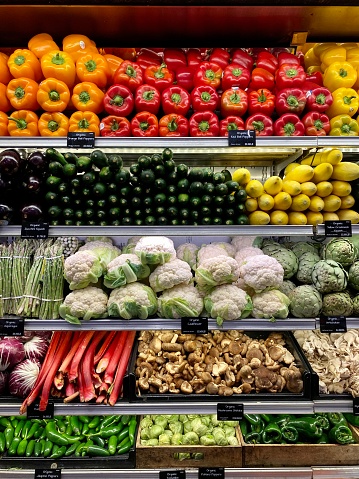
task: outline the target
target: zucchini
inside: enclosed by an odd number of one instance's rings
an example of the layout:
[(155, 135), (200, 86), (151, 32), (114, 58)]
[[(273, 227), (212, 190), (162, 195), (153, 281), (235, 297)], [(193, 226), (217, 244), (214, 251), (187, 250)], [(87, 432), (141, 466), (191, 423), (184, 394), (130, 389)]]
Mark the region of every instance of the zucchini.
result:
[(72, 152), (67, 152), (63, 155), (67, 163), (76, 164), (77, 160), (77, 155)]
[(130, 165), (130, 173), (133, 175), (137, 176), (140, 172), (140, 165), (139, 167), (138, 163), (135, 163)]
[(66, 219), (73, 219), (74, 217), (74, 210), (71, 208), (65, 208), (63, 211), (63, 217)]
[(167, 193), (170, 195), (176, 195), (178, 191), (177, 187), (174, 185), (169, 185), (167, 188)]
[(104, 221), (107, 216), (107, 215), (106, 211), (99, 209), (101, 210), (97, 210), (96, 215), (97, 219), (101, 221), (102, 221), (103, 219)]
[(178, 180), (177, 172), (175, 171), (173, 171), (167, 175), (166, 178), (169, 183), (176, 183)]
[(158, 225), (163, 226), (168, 224), (168, 219), (164, 216), (160, 216), (159, 218), (158, 216), (157, 223)]
[(71, 205), (72, 203), (73, 202), (71, 197), (67, 195), (65, 195), (60, 198), (60, 201), (64, 207), (66, 205)]
[(226, 182), (225, 181), (225, 175), (223, 173), (219, 172), (218, 172), (213, 175), (213, 182), (215, 185)]
[(120, 226), (122, 224), (120, 220), (118, 219), (114, 220), (111, 222), (112, 227), (113, 226)]
[(176, 166), (175, 162), (171, 159), (168, 159), (164, 161), (164, 167), (167, 173), (171, 173), (171, 172), (175, 171)]
[(55, 187), (59, 185), (62, 181), (62, 179), (58, 177), (50, 175), (46, 180), (46, 185), (49, 187)]
[(74, 220), (70, 218), (66, 218), (64, 221), (64, 225), (66, 226), (70, 226), (74, 225)]
[(148, 169), (145, 169), (141, 171), (140, 174), (139, 179), (140, 177), (140, 182), (144, 184), (145, 185), (151, 185), (155, 182), (156, 176), (155, 178), (155, 174), (152, 170)]
[(122, 206), (120, 207), (126, 208), (128, 205), (128, 200), (125, 198), (120, 198), (119, 201), (119, 206)]
[(180, 221), (180, 224), (183, 225), (188, 225), (189, 223), (190, 222), (186, 219), (182, 218)]
[(212, 183), (208, 182), (203, 185), (203, 190), (204, 194), (212, 195), (214, 193), (215, 189), (215, 185)]
[(166, 202), (166, 195), (162, 193), (158, 193), (160, 194), (155, 195), (154, 200), (155, 204), (158, 205), (164, 205)]
[(141, 204), (142, 203), (141, 198), (137, 197), (132, 197), (131, 201), (131, 205), (132, 203), (133, 207), (138, 208)]
[(93, 150), (91, 153), (90, 158), (92, 162), (96, 167), (100, 169), (106, 166), (108, 166), (108, 158), (106, 154), (102, 151), (97, 149), (98, 150)]
[(146, 207), (144, 210), (144, 216), (152, 216), (153, 214), (153, 208), (149, 207)]
[(174, 206), (170, 206), (167, 210), (167, 214), (169, 218), (177, 218), (178, 216), (178, 209)]
[(107, 166), (100, 169), (99, 176), (100, 181), (107, 183), (107, 182), (111, 182), (111, 181), (113, 178), (113, 173), (109, 166)]
[(221, 218), (220, 217), (217, 217), (213, 218), (213, 224), (216, 225), (221, 225), (223, 222)]
[(158, 165), (162, 165), (163, 167), (163, 160), (161, 155), (157, 153), (151, 155), (151, 166), (152, 168)]
[(191, 197), (189, 201), (191, 208), (195, 208), (194, 209), (198, 208), (201, 204), (201, 199), (198, 197)]
[(156, 224), (156, 220), (154, 216), (147, 216), (145, 219), (145, 224), (149, 226), (151, 225), (155, 225)]
[(202, 216), (204, 217), (212, 215), (211, 214), (211, 209), (207, 206), (202, 206), (200, 211)]
[(93, 187), (93, 194), (98, 197), (103, 197), (106, 193), (106, 185), (102, 184), (104, 183), (97, 182)]
[(155, 208), (155, 212), (158, 217), (161, 216), (163, 216), (166, 212), (166, 208), (162, 206), (160, 206)]
[(81, 192), (82, 196), (86, 198), (90, 198), (92, 195), (92, 190), (88, 188), (83, 188)]
[(199, 182), (203, 181), (204, 174), (203, 173), (203, 169), (198, 167), (194, 167), (189, 171), (188, 176), (189, 181), (192, 182), (199, 181)]
[(188, 219), (190, 216), (190, 210), (186, 208), (181, 208), (179, 211), (179, 217), (182, 219)]
[(138, 209), (134, 211), (133, 214), (133, 215), (135, 219), (142, 218), (143, 214), (143, 211), (140, 209)]
[(228, 169), (224, 169), (220, 172), (224, 175), (225, 179), (225, 182), (228, 182), (232, 180), (232, 176), (229, 170)]
[(229, 193), (233, 193), (239, 189), (239, 185), (238, 182), (230, 180), (231, 181), (227, 181), (226, 183), (228, 190)]
[(189, 188), (189, 181), (186, 179), (182, 179), (178, 182), (177, 187), (179, 192), (187, 192)]
[(213, 199), (213, 201), (214, 205), (219, 206), (223, 205), (225, 200), (223, 196), (215, 196)]
[(95, 200), (91, 198), (87, 200), (86, 201), (85, 203), (87, 208), (89, 208), (93, 209), (95, 206)]
[(145, 197), (143, 200), (143, 205), (147, 207), (151, 206), (153, 204), (153, 200), (152, 197)]
[(153, 169), (155, 176), (155, 177), (160, 178), (164, 178), (166, 175), (166, 170), (164, 166), (162, 165), (156, 165)]
[(112, 218), (112, 220), (119, 219), (121, 213), (120, 208), (116, 207), (109, 209), (108, 214), (109, 218)]
[(51, 175), (56, 176), (61, 176), (63, 172), (63, 168), (60, 162), (56, 161), (51, 161), (48, 166), (48, 170)]
[(235, 192), (234, 196), (236, 200), (236, 201), (241, 202), (245, 202), (245, 201), (247, 198), (247, 194), (244, 188), (240, 188)]
[(212, 169), (208, 167), (206, 167), (202, 169), (203, 173), (203, 182), (211, 182), (213, 181), (213, 177), (214, 173)]
[(215, 194), (219, 196), (224, 196), (228, 194), (228, 188), (226, 184), (224, 183), (220, 183), (215, 186)]
[(183, 164), (179, 164), (176, 169), (177, 177), (181, 179), (183, 178), (187, 178), (189, 169), (187, 165), (182, 163)]
[(232, 205), (236, 204), (237, 201), (234, 195), (230, 194), (226, 196), (225, 197), (225, 204), (229, 206), (233, 206)]
[(214, 207), (216, 208), (212, 209), (212, 214), (217, 217), (223, 216), (224, 212), (223, 208), (219, 207)]
[(176, 205), (177, 203), (177, 196), (172, 195), (167, 197), (167, 204), (173, 206), (171, 205)]
[(46, 158), (51, 162), (55, 161), (60, 163), (63, 166), (67, 164), (67, 162), (64, 156), (64, 155), (54, 148), (48, 148), (45, 153)]
[(86, 208), (83, 213), (85, 219), (90, 220), (88, 219), (93, 219), (95, 215), (95, 212), (93, 208)]
[(57, 193), (53, 192), (47, 192), (45, 195), (45, 200), (47, 203), (54, 204), (58, 203), (58, 197)]
[(77, 158), (76, 165), (79, 172), (85, 172), (83, 173), (90, 171), (92, 167), (92, 162), (89, 156), (81, 156)]
[(120, 195), (125, 198), (129, 197), (131, 194), (131, 188), (128, 186), (121, 188), (120, 191)]
[(48, 210), (48, 215), (52, 220), (55, 219), (59, 218), (62, 213), (62, 209), (60, 207), (53, 205)]
[(234, 223), (233, 219), (226, 219), (224, 223), (226, 225), (234, 225)]
[(202, 204), (205, 205), (210, 205), (212, 202), (212, 196), (208, 195), (203, 195), (201, 199)]
[(210, 225), (211, 223), (211, 218), (209, 217), (203, 217), (201, 221), (201, 224), (204, 225)]
[(180, 221), (178, 218), (173, 218), (170, 220), (170, 224), (174, 226), (176, 226), (182, 223)]
[(68, 183), (64, 182), (63, 182), (59, 184), (57, 188), (57, 191), (62, 194), (66, 194), (68, 193), (70, 189)]
[(195, 181), (190, 184), (189, 189), (190, 194), (197, 195), (195, 196), (202, 195), (204, 192), (204, 187), (203, 183), (199, 181)]
[(130, 172), (127, 170), (124, 169), (115, 174), (115, 183), (119, 185), (123, 185), (128, 183), (130, 178)]
[(92, 171), (86, 173), (81, 176), (81, 182), (85, 185), (92, 185), (95, 183), (96, 179), (96, 174)]
[(106, 203), (107, 203), (105, 199), (99, 199), (97, 202), (97, 207), (100, 209), (104, 209), (106, 207)]
[(107, 190), (109, 193), (113, 193), (116, 194), (118, 190), (118, 185), (117, 187), (116, 183), (112, 182), (108, 184), (107, 185)]
[(130, 217), (127, 216), (122, 218), (122, 225), (124, 226), (128, 226), (133, 224), (133, 219)]
[(249, 220), (247, 216), (247, 215), (244, 215), (244, 214), (237, 217), (235, 223), (239, 225), (247, 225), (249, 224)]
[(77, 169), (75, 164), (71, 164), (69, 163), (63, 166), (63, 173), (65, 177), (75, 177), (77, 174)]
[(198, 221), (200, 217), (200, 214), (198, 210), (191, 210), (190, 213), (190, 218), (194, 221)]
[(132, 176), (130, 180), (131, 185), (134, 186), (139, 185), (140, 183), (139, 177), (137, 176)]
[(178, 204), (184, 206), (182, 205), (187, 205), (189, 202), (189, 195), (185, 193), (182, 193), (178, 195), (177, 200), (178, 200)]
[(143, 224), (143, 220), (140, 218), (136, 218), (134, 221), (134, 225), (138, 226), (142, 226)]
[(228, 218), (234, 218), (236, 215), (236, 210), (233, 208), (226, 208), (225, 211), (225, 217)]
[(172, 160), (173, 156), (173, 153), (171, 149), (169, 148), (165, 148), (162, 152), (162, 158), (164, 161), (168, 160)]
[(137, 163), (138, 165), (140, 170), (146, 170), (150, 168), (151, 168), (151, 157), (150, 157), (146, 155), (142, 155), (137, 159)]
[(108, 197), (108, 201), (109, 205), (114, 206), (118, 205), (119, 201), (118, 197), (115, 195), (111, 195)]
[(111, 170), (115, 172), (120, 171), (123, 166), (123, 160), (121, 156), (117, 154), (109, 154), (107, 155), (108, 159), (108, 165), (111, 169)]

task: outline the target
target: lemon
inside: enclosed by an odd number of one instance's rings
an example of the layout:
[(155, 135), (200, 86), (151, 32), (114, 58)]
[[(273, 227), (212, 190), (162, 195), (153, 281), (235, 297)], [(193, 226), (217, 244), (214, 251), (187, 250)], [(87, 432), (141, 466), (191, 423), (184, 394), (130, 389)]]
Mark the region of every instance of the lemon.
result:
[(265, 181), (263, 186), (265, 192), (273, 196), (277, 194), (282, 191), (282, 179), (278, 176), (271, 176)]
[(337, 213), (333, 212), (322, 212), (323, 217), (323, 221), (338, 221), (339, 219)]
[(258, 202), (256, 198), (247, 198), (245, 202), (245, 208), (248, 213), (253, 212), (257, 210), (258, 208)]
[(279, 210), (275, 210), (270, 213), (270, 224), (275, 225), (287, 225), (289, 221), (289, 219), (288, 214), (284, 211)]
[(301, 193), (301, 185), (299, 182), (292, 180), (290, 181), (284, 181), (282, 184), (282, 191), (287, 193), (291, 195), (292, 197), (297, 195)]
[(300, 212), (304, 211), (309, 208), (310, 202), (310, 198), (306, 195), (301, 193), (293, 198), (292, 202), (291, 209), (296, 212)]
[(333, 212), (338, 210), (341, 206), (341, 198), (335, 195), (330, 195), (324, 198), (324, 206), (323, 210), (326, 211)]
[(341, 209), (337, 211), (337, 212), (339, 220), (347, 220), (351, 221), (351, 223), (355, 224), (359, 223), (359, 216), (358, 212), (355, 211), (350, 209), (345, 209), (343, 210)]
[(355, 203), (355, 200), (353, 196), (352, 195), (349, 195), (341, 197), (341, 209), (348, 209), (353, 207)]
[(282, 211), (289, 209), (292, 203), (292, 198), (290, 194), (285, 192), (280, 192), (274, 196), (274, 208), (277, 210), (284, 210)]
[(323, 218), (323, 214), (322, 214), (319, 212), (308, 211), (306, 212), (307, 220), (307, 224), (311, 225), (315, 225), (322, 224), (324, 220)]
[(244, 168), (237, 168), (232, 174), (232, 180), (238, 182), (240, 186), (241, 185), (243, 186), (247, 184), (248, 184), (251, 178), (250, 172), (248, 169)]
[(338, 180), (335, 180), (331, 181), (333, 188), (333, 189), (332, 193), (340, 197), (350, 195), (351, 191), (352, 188), (350, 183), (345, 181)]
[(269, 211), (273, 208), (274, 204), (274, 198), (270, 195), (266, 193), (263, 193), (262, 195), (258, 197), (258, 206), (261, 210), (265, 211)]
[(264, 189), (262, 183), (258, 180), (250, 180), (247, 184), (245, 188), (246, 194), (252, 198), (257, 198), (263, 194), (264, 193)]
[(318, 183), (317, 184), (317, 190), (316, 195), (321, 197), (323, 198), (330, 195), (332, 193), (333, 189), (332, 183), (328, 181), (323, 181)]
[(284, 171), (284, 174), (285, 176), (297, 167), (300, 166), (299, 163), (294, 163), (296, 162), (292, 163), (288, 165), (287, 166)]
[(249, 217), (249, 224), (252, 225), (264, 225), (269, 224), (270, 220), (270, 218), (269, 214), (263, 211), (257, 211), (249, 214), (248, 219)]
[(310, 200), (309, 210), (313, 212), (319, 212), (323, 210), (324, 208), (324, 200), (320, 197), (316, 195), (315, 195), (311, 197)]
[(292, 211), (288, 213), (288, 216), (290, 225), (306, 225), (307, 223), (307, 218), (305, 214), (300, 212)]
[(317, 191), (317, 187), (315, 183), (313, 182), (305, 182), (301, 184), (302, 193), (308, 195), (306, 196), (311, 196), (315, 195)]

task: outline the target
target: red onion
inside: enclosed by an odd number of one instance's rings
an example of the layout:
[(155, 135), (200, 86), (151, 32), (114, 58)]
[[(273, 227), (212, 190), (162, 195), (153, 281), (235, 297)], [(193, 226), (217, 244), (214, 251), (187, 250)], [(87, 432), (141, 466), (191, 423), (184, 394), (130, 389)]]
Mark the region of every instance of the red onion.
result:
[(10, 394), (23, 398), (27, 397), (31, 391), (35, 383), (39, 373), (41, 366), (40, 362), (36, 360), (26, 359), (15, 366), (11, 372), (9, 376), (9, 388)]
[(28, 341), (24, 343), (25, 357), (27, 358), (41, 361), (45, 356), (49, 345), (47, 340), (42, 338), (38, 336), (35, 336)]
[(11, 368), (21, 361), (25, 358), (25, 351), (23, 343), (17, 339), (12, 337), (6, 337), (0, 341), (0, 371), (4, 371), (9, 368)]

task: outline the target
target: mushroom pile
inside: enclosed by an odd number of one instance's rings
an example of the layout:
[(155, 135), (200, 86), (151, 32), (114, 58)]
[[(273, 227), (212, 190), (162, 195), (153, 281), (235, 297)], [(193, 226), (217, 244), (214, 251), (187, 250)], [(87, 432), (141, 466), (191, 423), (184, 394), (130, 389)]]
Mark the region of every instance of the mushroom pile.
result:
[(147, 331), (140, 332), (135, 374), (138, 394), (148, 393), (203, 394), (229, 396), (236, 394), (256, 392), (267, 392), (276, 393), (284, 390), (294, 393), (300, 393), (303, 389), (302, 373), (295, 363), (295, 358), (285, 346), (283, 335), (279, 333), (272, 333), (265, 339), (253, 339), (238, 330), (223, 331), (215, 330), (205, 335), (183, 334), (179, 331)]
[(359, 397), (359, 331), (353, 329), (343, 333), (332, 333), (330, 334), (322, 333), (316, 330), (310, 331), (303, 330), (295, 331), (294, 334), (299, 344), (303, 350), (313, 369), (319, 375), (319, 392), (322, 394), (339, 394), (348, 393), (355, 397)]

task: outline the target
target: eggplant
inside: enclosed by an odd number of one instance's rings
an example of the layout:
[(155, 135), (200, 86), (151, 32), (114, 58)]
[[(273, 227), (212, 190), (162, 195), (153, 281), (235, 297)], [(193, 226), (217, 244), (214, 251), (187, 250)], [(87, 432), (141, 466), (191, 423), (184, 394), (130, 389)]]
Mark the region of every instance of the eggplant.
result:
[(21, 167), (22, 160), (19, 154), (16, 150), (12, 149), (8, 149), (0, 152), (0, 173), (4, 174), (8, 176), (15, 176), (19, 171)]
[(23, 181), (22, 185), (24, 189), (28, 192), (36, 193), (40, 191), (41, 185), (41, 180), (36, 176), (30, 176), (26, 178)]
[(38, 221), (42, 220), (43, 216), (43, 213), (39, 205), (35, 204), (29, 204), (24, 206), (21, 210), (21, 215), (22, 221)]
[(0, 202), (0, 225), (4, 225), (8, 224), (11, 220), (12, 218), (13, 212), (12, 208), (8, 205)]
[(45, 173), (47, 168), (47, 162), (44, 155), (41, 151), (35, 151), (31, 153), (30, 153), (27, 158), (27, 167), (29, 171), (36, 173)]

